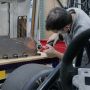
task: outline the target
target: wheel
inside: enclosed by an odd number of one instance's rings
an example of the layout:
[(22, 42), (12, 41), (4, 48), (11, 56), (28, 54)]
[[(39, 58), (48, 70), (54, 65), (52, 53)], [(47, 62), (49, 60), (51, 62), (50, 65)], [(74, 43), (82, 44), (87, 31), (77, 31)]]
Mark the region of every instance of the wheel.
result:
[[(74, 65), (72, 64), (75, 57), (76, 58), (77, 56), (79, 51), (85, 47), (87, 47), (88, 49), (88, 47), (87, 43), (89, 44), (89, 46), (90, 47), (90, 45), (90, 43), (89, 43), (88, 42), (90, 42), (90, 33), (90, 29), (89, 29), (85, 31), (80, 34), (74, 39), (73, 40), (69, 46), (68, 47), (60, 64), (58, 64), (56, 68), (50, 73), (46, 79), (37, 89), (38, 90), (47, 90), (57, 81), (59, 81), (59, 85), (63, 88), (58, 89), (60, 90), (73, 90), (72, 86), (73, 88), (72, 80), (74, 76), (78, 74), (78, 71), (79, 67), (72, 66)], [(87, 50), (86, 48), (86, 52), (90, 57), (90, 48), (89, 49)], [(90, 62), (90, 58), (88, 56), (88, 58)], [(53, 89), (56, 90), (57, 90), (57, 89)], [(90, 67), (90, 64), (89, 65)]]
[(35, 64), (28, 64), (24, 65), (18, 68), (11, 73), (10, 73), (2, 86), (2, 90), (36, 90), (37, 88), (42, 82), (45, 78), (46, 77), (47, 77), (52, 70), (52, 68), (44, 66), (45, 65)]

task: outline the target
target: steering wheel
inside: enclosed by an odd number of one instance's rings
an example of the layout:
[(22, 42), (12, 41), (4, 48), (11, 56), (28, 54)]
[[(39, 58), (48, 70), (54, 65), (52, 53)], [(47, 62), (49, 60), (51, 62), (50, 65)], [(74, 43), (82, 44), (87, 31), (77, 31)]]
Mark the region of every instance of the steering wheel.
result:
[[(49, 89), (52, 85), (53, 87), (53, 84), (57, 81), (59, 81), (59, 85), (61, 86), (61, 89), (58, 90), (73, 90), (72, 87), (72, 77), (77, 74), (79, 67), (75, 67), (72, 65), (74, 58), (79, 54), (77, 53), (81, 50), (82, 46), (84, 48), (87, 44), (88, 40), (89, 42), (90, 34), (90, 29), (89, 29), (85, 31), (80, 34), (74, 39), (73, 39), (71, 43), (68, 47), (61, 62), (55, 69), (55, 71), (54, 69), (51, 73), (43, 83), (39, 86), (37, 90), (51, 90)], [(88, 50), (87, 52), (86, 50), (87, 54), (89, 54)], [(88, 57), (89, 61), (90, 61), (90, 60)]]

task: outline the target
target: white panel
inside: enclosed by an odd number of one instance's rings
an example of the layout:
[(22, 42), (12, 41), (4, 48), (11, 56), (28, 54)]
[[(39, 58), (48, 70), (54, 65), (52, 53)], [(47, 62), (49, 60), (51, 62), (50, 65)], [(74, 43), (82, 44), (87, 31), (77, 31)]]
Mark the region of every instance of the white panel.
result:
[(81, 0), (78, 0), (79, 5), (78, 6), (80, 9), (81, 7), (80, 3), (81, 5)]
[(9, 19), (8, 8), (8, 4), (6, 3), (2, 4), (0, 4), (0, 36), (4, 35), (8, 35), (9, 31), (9, 21), (8, 23)]
[(18, 5), (16, 1), (15, 1), (11, 3), (10, 6), (10, 37), (12, 38), (16, 38), (17, 36), (17, 5)]
[(30, 37), (31, 33), (31, 29), (32, 17), (33, 4), (33, 0), (31, 0), (27, 3), (29, 3), (28, 6), (29, 7), (27, 15), (27, 37)]

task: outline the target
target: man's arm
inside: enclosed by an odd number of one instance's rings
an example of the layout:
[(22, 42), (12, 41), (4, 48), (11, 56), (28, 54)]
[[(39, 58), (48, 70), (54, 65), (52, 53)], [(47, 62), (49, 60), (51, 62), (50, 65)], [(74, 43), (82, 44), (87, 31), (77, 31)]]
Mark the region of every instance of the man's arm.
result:
[(64, 54), (60, 52), (58, 52), (58, 51), (54, 49), (55, 48), (49, 45), (47, 45), (48, 48), (42, 52), (45, 52), (49, 58), (56, 57), (60, 58), (61, 59), (62, 59)]

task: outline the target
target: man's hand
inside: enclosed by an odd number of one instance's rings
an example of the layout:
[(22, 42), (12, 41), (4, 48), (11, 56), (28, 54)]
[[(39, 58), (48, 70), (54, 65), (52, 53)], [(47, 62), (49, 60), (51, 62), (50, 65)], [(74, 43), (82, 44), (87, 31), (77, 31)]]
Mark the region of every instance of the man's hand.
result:
[(50, 45), (47, 44), (46, 47), (46, 49), (42, 51), (46, 53), (49, 58), (56, 57), (57, 57), (55, 53), (56, 50)]
[(49, 38), (47, 42), (48, 43), (54, 40), (59, 36), (57, 35), (59, 34), (55, 33), (53, 34), (49, 37)]
[(62, 59), (63, 55), (63, 53), (59, 52), (58, 51), (53, 48), (55, 47), (51, 47), (53, 46), (47, 44), (46, 47), (49, 47), (42, 52), (45, 52), (49, 58), (57, 57), (61, 59)]
[(55, 33), (53, 34), (49, 37), (49, 38), (47, 42), (49, 45), (54, 46), (57, 42), (58, 41), (63, 41), (63, 35), (60, 33)]

